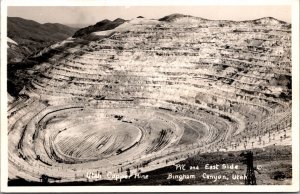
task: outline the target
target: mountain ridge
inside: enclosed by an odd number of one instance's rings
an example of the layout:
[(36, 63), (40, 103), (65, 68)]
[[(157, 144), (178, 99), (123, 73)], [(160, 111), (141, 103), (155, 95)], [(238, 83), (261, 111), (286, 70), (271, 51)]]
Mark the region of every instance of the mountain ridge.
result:
[[(240, 23), (251, 22), (256, 24), (260, 23), (261, 24), (280, 24), (287, 25), (290, 23), (275, 18), (273, 17), (264, 17), (256, 19), (250, 20), (243, 20), (239, 21), (233, 20), (216, 20), (208, 19), (200, 17), (189, 15), (177, 13), (175, 13), (163, 17), (158, 19), (152, 19), (162, 22), (173, 22), (177, 19), (188, 18), (199, 20), (205, 22), (221, 22), (236, 23)], [(88, 26), (80, 29), (74, 33), (73, 38), (82, 37), (84, 37), (94, 32), (101, 31), (111, 30), (126, 22), (129, 22), (133, 20), (127, 20), (120, 18), (118, 18), (114, 20), (104, 19), (100, 21), (93, 25)], [(139, 16), (135, 18), (142, 19), (146, 18), (142, 16)]]
[(158, 21), (174, 21), (175, 19), (182, 18), (194, 18), (199, 19), (205, 21), (221, 21), (236, 22), (240, 22), (263, 21), (263, 20), (278, 21), (280, 23), (285, 24), (289, 24), (289, 22), (286, 22), (270, 16), (258, 18), (258, 19), (239, 20), (231, 20), (209, 19), (201, 17), (189, 15), (177, 13), (173, 13), (175, 14), (171, 14), (158, 19)]

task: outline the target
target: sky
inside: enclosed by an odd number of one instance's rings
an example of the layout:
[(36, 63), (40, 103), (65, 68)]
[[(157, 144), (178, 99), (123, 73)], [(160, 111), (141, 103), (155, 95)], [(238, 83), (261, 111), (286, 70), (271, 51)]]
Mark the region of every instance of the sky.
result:
[(256, 19), (264, 17), (272, 17), (291, 23), (291, 6), (279, 5), (277, 6), (130, 6), (100, 6), (96, 7), (80, 6), (62, 6), (58, 7), (52, 6), (45, 7), (37, 6), (25, 6), (21, 7), (17, 6), (12, 6), (8, 7), (8, 16), (15, 17), (20, 17), (33, 20), (42, 23), (48, 23), (46, 22), (74, 25), (94, 24), (104, 19), (108, 19), (113, 20), (117, 18), (130, 19), (140, 16), (157, 19), (173, 13), (178, 13), (201, 17), (206, 19), (223, 20), (237, 20), (235, 21)]

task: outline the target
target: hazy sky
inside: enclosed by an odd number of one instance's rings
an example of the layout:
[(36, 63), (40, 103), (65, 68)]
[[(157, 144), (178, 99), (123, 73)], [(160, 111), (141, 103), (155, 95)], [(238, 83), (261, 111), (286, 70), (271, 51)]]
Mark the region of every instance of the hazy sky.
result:
[(263, 17), (268, 17), (270, 16), (287, 22), (291, 22), (291, 10), (290, 6), (138, 6), (126, 7), (122, 6), (96, 7), (78, 7), (74, 6), (56, 7), (52, 6), (46, 7), (31, 7), (27, 6), (21, 7), (12, 6), (8, 8), (8, 16), (21, 17), (27, 19), (31, 19), (40, 23), (47, 23), (45, 22), (68, 24), (94, 24), (100, 20), (107, 19), (113, 20), (117, 18), (131, 19), (141, 15), (147, 18), (159, 18), (174, 13), (179, 13), (211, 19), (236, 20), (242, 20), (257, 19)]

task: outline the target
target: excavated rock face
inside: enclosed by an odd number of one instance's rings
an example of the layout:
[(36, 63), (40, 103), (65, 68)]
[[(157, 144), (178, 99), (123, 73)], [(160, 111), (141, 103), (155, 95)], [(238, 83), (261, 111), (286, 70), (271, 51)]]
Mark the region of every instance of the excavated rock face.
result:
[[(117, 172), (121, 166), (130, 168), (146, 162), (164, 159), (169, 161), (173, 158), (181, 159), (192, 153), (202, 152), (234, 150), (271, 145), (275, 143), (287, 143), (287, 134), (290, 130), (291, 108), (291, 30), (289, 25), (273, 18), (263, 18), (258, 20), (238, 22), (228, 21), (214, 21), (176, 14), (155, 21), (139, 17), (129, 21), (117, 21), (113, 28), (110, 21), (103, 21), (92, 27), (80, 30), (74, 35), (73, 44), (62, 44), (55, 47), (59, 52), (50, 58), (48, 62), (36, 66), (32, 71), (36, 72), (33, 81), (24, 90), (24, 94), (30, 99), (22, 98), (18, 104), (27, 104), (15, 106), (9, 109), (10, 153), (12, 165), (25, 160), (30, 164), (45, 166), (43, 172), (52, 177), (58, 177), (64, 180), (80, 181), (85, 180), (83, 175), (92, 168), (102, 167)], [(32, 180), (38, 179), (39, 175), (34, 173), (26, 178), (21, 172), (16, 175), (10, 174), (11, 178), (17, 176)], [(81, 43), (76, 37), (89, 39), (91, 35), (94, 40)], [(280, 134), (284, 129), (285, 139), (276, 137)], [(65, 171), (57, 173), (56, 169), (64, 166)], [(80, 173), (74, 173), (73, 169), (81, 169)], [(26, 166), (27, 171), (34, 167)], [(112, 162), (108, 165), (107, 158)]]
[[(126, 99), (151, 97), (152, 94), (170, 93), (182, 86), (181, 93), (171, 97), (173, 99), (180, 96), (196, 100), (205, 101), (205, 99), (194, 98), (203, 94), (211, 102), (221, 100), (218, 96), (224, 97), (223, 101), (235, 100), (239, 95), (249, 101), (260, 101), (262, 105), (275, 104), (279, 105), (282, 100), (279, 96), (283, 95), (290, 99), (291, 89), (290, 29), (286, 28), (284, 24), (264, 21), (271, 18), (260, 19), (265, 25), (257, 25), (259, 20), (244, 22), (209, 21), (192, 17), (172, 15), (165, 19), (160, 18), (161, 22), (139, 18), (126, 22), (113, 30), (100, 31), (92, 34), (106, 37), (73, 49), (77, 52), (66, 57), (58, 57), (48, 70), (33, 81), (33, 85), (38, 84), (44, 92), (50, 92), (53, 96), (68, 93), (74, 96), (92, 98), (98, 95), (106, 96), (107, 98)], [(188, 95), (183, 94), (186, 89)], [(80, 56), (75, 53), (80, 51)]]

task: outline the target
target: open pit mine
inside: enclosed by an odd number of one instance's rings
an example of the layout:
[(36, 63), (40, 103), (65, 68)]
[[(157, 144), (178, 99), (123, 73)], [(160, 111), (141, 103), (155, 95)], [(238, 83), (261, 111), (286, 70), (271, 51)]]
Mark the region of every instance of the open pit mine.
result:
[(20, 179), (39, 183), (46, 176), (49, 183), (60, 182), (92, 181), (86, 176), (91, 172), (101, 173), (101, 180), (109, 179), (107, 172), (120, 176), (137, 173), (143, 173), (174, 164), (187, 158), (201, 153), (224, 152), (261, 148), (271, 145), (291, 145), (291, 106), (292, 102), (291, 73), (291, 25), (273, 18), (263, 18), (255, 20), (243, 21), (208, 20), (196, 17), (175, 14), (159, 19), (148, 19), (141, 17), (122, 22), (113, 28), (70, 38), (41, 51), (38, 55), (53, 52), (47, 60), (36, 65), (28, 71), (32, 78), (15, 99), (10, 96), (8, 106), (8, 154), (9, 180)]

